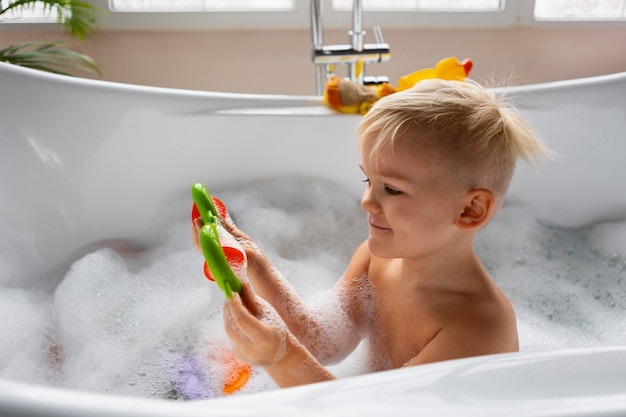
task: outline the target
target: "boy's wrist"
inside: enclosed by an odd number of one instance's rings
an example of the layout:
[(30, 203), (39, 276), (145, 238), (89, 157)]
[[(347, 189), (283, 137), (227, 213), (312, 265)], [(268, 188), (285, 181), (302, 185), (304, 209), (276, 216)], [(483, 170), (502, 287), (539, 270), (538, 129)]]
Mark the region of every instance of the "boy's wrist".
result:
[(307, 356), (301, 351), (302, 346), (289, 331), (285, 336), (284, 348), (282, 350), (281, 354), (277, 354), (274, 361), (264, 366), (268, 372), (271, 370), (282, 371), (287, 370), (292, 366), (303, 360)]
[(253, 262), (249, 264), (249, 268), (253, 268), (255, 273), (265, 273), (270, 270), (271, 264), (264, 252), (257, 248), (256, 251)]
[(293, 335), (289, 333), (286, 338), (286, 343), (284, 355), (278, 360), (263, 367), (281, 387), (286, 387), (318, 382), (326, 381), (334, 379), (333, 375), (317, 361), (305, 347), (297, 341)]

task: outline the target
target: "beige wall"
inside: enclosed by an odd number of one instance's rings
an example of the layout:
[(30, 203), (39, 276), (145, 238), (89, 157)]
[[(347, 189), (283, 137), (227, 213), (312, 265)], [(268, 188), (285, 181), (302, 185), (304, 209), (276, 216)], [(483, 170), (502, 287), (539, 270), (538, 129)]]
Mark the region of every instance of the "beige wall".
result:
[[(85, 42), (69, 41), (79, 49), (95, 58), (104, 70), (104, 79), (127, 83), (217, 91), (292, 94), (314, 94), (314, 70), (310, 60), (310, 33), (304, 30), (224, 31), (172, 31), (154, 32), (101, 30)], [(464, 30), (385, 30), (385, 40), (391, 45), (392, 55), (390, 63), (368, 66), (367, 75), (387, 75), (394, 85), (400, 76), (418, 69), (431, 66), (445, 56), (470, 57), (474, 62), (472, 77), (479, 81), (513, 79), (508, 83), (519, 84), (568, 79), (626, 71), (626, 25), (602, 27), (552, 27)], [(28, 40), (55, 40), (68, 38), (57, 31), (33, 32), (0, 28), (0, 47)], [(347, 43), (347, 33), (343, 30), (325, 32), (326, 43)]]

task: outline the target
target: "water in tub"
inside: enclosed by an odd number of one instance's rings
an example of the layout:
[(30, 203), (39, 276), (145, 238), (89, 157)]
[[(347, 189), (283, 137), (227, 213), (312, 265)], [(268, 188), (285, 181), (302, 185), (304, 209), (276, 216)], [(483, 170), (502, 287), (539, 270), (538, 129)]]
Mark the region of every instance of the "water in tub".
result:
[[(202, 257), (191, 245), (189, 213), (192, 199), (171, 204), (172, 221), (165, 229), (161, 246), (137, 253), (121, 247), (104, 247), (88, 253), (58, 278), (56, 287), (15, 288), (0, 280), (0, 378), (34, 383), (133, 396), (184, 399), (209, 398), (224, 395), (224, 382), (234, 369), (221, 319), (223, 295), (202, 273)], [(522, 351), (527, 351), (607, 345), (626, 344), (626, 284), (626, 223), (602, 223), (575, 230), (539, 222), (525, 206), (507, 204), (476, 240), (476, 250), (496, 282), (511, 299), (516, 310)], [(239, 227), (251, 235), (308, 302), (324, 306), (326, 290), (338, 279), (357, 245), (366, 238), (367, 226), (357, 198), (336, 184), (316, 179), (282, 180), (218, 194), (228, 207)], [(362, 348), (331, 369), (339, 378), (367, 372)], [(277, 388), (262, 369), (252, 368), (249, 381), (233, 395)], [(0, 277), (5, 276), (1, 267), (15, 261), (10, 245), (0, 237)]]

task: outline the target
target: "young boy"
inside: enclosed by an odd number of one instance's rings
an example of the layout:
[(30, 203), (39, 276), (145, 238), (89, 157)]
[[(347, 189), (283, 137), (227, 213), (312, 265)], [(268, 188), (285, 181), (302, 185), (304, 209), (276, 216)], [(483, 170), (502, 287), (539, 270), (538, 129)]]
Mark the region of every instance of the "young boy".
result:
[(495, 214), (501, 205), (518, 157), (530, 162), (548, 153), (514, 111), (498, 102), (493, 93), (472, 82), (425, 80), (411, 89), (388, 96), (378, 101), (363, 118), (358, 129), (362, 168), (366, 184), (361, 204), (367, 214), (370, 236), (355, 252), (343, 276), (332, 289), (328, 305), (323, 309), (314, 310), (306, 306), (254, 242), (232, 224), (226, 227), (245, 245), (248, 258), (248, 274), (256, 295), (247, 284), (240, 296), (236, 294), (224, 307), (225, 329), (233, 344), (233, 352), (243, 361), (264, 367), (279, 386), (284, 387), (335, 379), (323, 364), (343, 360), (363, 339), (367, 340), (372, 370), (384, 370), (471, 356), (518, 351), (518, 341), (515, 314), (509, 301), (492, 281), (474, 253), (473, 239)]

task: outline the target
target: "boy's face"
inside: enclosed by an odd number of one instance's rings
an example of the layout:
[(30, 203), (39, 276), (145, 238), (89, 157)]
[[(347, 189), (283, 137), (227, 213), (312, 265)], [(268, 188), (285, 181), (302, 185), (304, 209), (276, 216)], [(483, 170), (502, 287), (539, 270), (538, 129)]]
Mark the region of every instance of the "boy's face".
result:
[(361, 205), (367, 213), (369, 228), (368, 244), (371, 252), (376, 256), (388, 258), (412, 258), (424, 256), (437, 251), (446, 250), (458, 240), (458, 230), (455, 226), (456, 220), (464, 209), (464, 193), (454, 189), (444, 178), (442, 174), (433, 170), (430, 162), (441, 156), (435, 151), (428, 149), (415, 149), (398, 141), (392, 150), (390, 146), (383, 147), (375, 158), (370, 158), (371, 145), (365, 144), (361, 150), (361, 167), (366, 177), (367, 184), (362, 198)]

